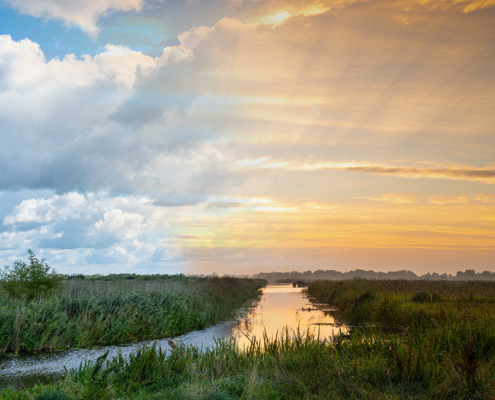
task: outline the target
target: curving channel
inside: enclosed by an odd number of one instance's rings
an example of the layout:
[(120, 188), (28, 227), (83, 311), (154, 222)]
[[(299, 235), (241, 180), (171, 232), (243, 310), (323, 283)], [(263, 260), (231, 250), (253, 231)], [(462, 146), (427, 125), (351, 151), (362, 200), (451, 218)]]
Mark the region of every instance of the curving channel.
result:
[[(200, 331), (193, 331), (174, 338), (173, 341), (205, 348), (215, 345), (215, 339), (223, 339), (235, 336), (241, 349), (254, 336), (260, 338), (265, 329), (269, 337), (274, 335), (286, 326), (292, 329), (319, 329), (320, 338), (325, 338), (337, 335), (346, 328), (334, 326), (335, 321), (328, 306), (311, 303), (305, 296), (301, 288), (295, 288), (287, 284), (265, 286), (261, 296), (240, 309), (237, 316), (233, 319), (210, 327)], [(59, 352), (39, 353), (31, 353), (19, 355), (6, 355), (0, 356), (0, 389), (4, 389), (9, 386), (13, 386), (18, 390), (33, 386), (39, 383), (47, 383), (60, 379), (65, 373), (66, 369), (78, 368), (84, 361), (95, 360), (109, 349), (109, 358), (116, 356), (120, 351), (125, 358), (135, 352), (137, 348), (145, 344), (151, 344), (156, 342), (158, 347), (169, 348), (168, 342), (169, 338), (156, 340), (144, 341), (138, 343), (99, 347), (87, 349), (73, 349)]]

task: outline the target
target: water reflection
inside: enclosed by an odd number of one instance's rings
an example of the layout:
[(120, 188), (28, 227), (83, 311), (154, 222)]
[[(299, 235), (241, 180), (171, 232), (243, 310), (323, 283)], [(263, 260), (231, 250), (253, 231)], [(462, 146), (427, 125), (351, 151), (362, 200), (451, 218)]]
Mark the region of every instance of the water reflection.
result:
[(311, 303), (301, 292), (302, 288), (295, 288), (290, 285), (267, 286), (263, 291), (263, 295), (260, 302), (250, 310), (248, 316), (238, 324), (232, 332), (237, 338), (241, 348), (249, 343), (252, 337), (261, 338), (265, 330), (269, 338), (273, 337), (279, 332), (286, 327), (290, 329), (298, 329), (303, 332), (309, 330), (319, 335), (321, 339), (327, 338), (344, 332), (345, 328), (336, 326), (336, 322), (332, 314), (334, 310), (325, 305)]
[[(266, 286), (261, 297), (240, 310), (238, 316), (234, 319), (211, 327), (205, 330), (190, 332), (174, 339), (188, 345), (195, 345), (201, 347), (209, 347), (214, 346), (215, 340), (235, 336), (241, 348), (250, 342), (248, 338), (254, 337), (261, 338), (265, 329), (268, 337), (274, 337), (276, 332), (285, 328), (305, 330), (310, 329), (320, 333), (320, 338), (326, 338), (338, 334), (346, 329), (334, 325), (335, 321), (330, 308), (326, 305), (311, 303), (301, 292), (301, 288), (294, 288), (290, 285), (282, 285)], [(88, 349), (75, 349), (59, 352), (0, 356), (0, 389), (13, 385), (18, 389), (32, 386), (40, 382), (50, 382), (58, 379), (65, 374), (65, 369), (78, 368), (81, 363), (87, 360), (94, 360), (109, 349), (109, 357), (117, 356), (120, 351), (125, 358), (143, 344), (151, 344), (155, 341), (147, 341), (133, 344), (100, 347)], [(167, 338), (156, 341), (157, 345), (164, 349), (169, 347)]]

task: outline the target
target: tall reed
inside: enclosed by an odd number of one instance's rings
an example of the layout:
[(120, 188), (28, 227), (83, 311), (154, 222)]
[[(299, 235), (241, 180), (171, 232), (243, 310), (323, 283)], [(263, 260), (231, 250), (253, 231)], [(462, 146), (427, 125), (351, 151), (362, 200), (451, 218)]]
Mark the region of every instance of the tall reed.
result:
[(230, 317), (241, 304), (254, 295), (265, 282), (258, 280), (227, 278), (208, 278), (189, 282), (168, 280), (152, 281), (107, 281), (69, 280), (62, 292), (34, 300), (16, 299), (6, 295), (0, 296), (0, 351), (5, 352), (37, 351), (76, 347), (88, 347), (94, 345), (104, 345), (178, 335), (191, 330), (202, 329), (223, 319)]

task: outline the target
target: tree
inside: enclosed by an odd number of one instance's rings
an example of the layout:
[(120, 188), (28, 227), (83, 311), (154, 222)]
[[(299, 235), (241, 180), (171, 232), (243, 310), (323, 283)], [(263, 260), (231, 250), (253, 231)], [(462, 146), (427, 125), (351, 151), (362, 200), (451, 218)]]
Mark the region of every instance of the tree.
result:
[(19, 260), (15, 261), (12, 267), (5, 266), (3, 271), (0, 271), (0, 285), (10, 296), (21, 297), (31, 299), (45, 295), (61, 288), (61, 280), (54, 270), (50, 268), (44, 259), (38, 260), (33, 251), (30, 249), (28, 250), (30, 263), (27, 264)]

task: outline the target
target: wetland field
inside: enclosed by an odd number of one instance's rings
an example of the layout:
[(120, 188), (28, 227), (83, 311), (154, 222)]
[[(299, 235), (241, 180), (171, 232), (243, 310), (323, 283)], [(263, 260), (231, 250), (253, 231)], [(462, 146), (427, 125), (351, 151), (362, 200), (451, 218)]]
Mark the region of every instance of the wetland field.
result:
[[(62, 379), (52, 384), (34, 386), (24, 390), (7, 389), (0, 392), (1, 399), (301, 399), (495, 399), (495, 282), (440, 282), (393, 280), (384, 281), (356, 279), (344, 281), (315, 281), (296, 296), (308, 297), (311, 305), (296, 311), (297, 322), (277, 329), (262, 322), (259, 327), (247, 327), (251, 334), (218, 338), (211, 346), (203, 347), (177, 341), (164, 346), (148, 341), (129, 356), (102, 354), (96, 359), (81, 363), (80, 367), (68, 370)], [(228, 316), (218, 311), (230, 300), (237, 307), (255, 294), (264, 283), (259, 281), (210, 279), (193, 282), (179, 282), (174, 289), (149, 289), (142, 294), (152, 299), (160, 293), (177, 296), (181, 301), (201, 295), (203, 301), (189, 303), (185, 310), (195, 310), (202, 318), (191, 319), (186, 311), (175, 319), (189, 318), (198, 325), (180, 325), (171, 323), (163, 335), (178, 334), (181, 329), (199, 329)], [(181, 310), (179, 306), (158, 310), (164, 304), (183, 304), (170, 302), (144, 304), (155, 306), (146, 316), (155, 323), (146, 324), (143, 316), (126, 340), (142, 337), (150, 338), (158, 332), (159, 318), (153, 319), (158, 313), (164, 320), (173, 311)], [(286, 297), (267, 296), (278, 291), (268, 286), (257, 306), (257, 313), (267, 316), (268, 303), (277, 303), (277, 315), (282, 315), (281, 307), (297, 307)], [(326, 319), (310, 317), (311, 324), (303, 321), (304, 313), (318, 308)], [(65, 345), (60, 334), (50, 336), (58, 340), (42, 342)], [(9, 343), (20, 343), (26, 344), (26, 337), (20, 337), (17, 342), (12, 338)], [(101, 333), (93, 337), (103, 341), (106, 336)], [(92, 346), (97, 340), (83, 342), (85, 346)], [(223, 290), (232, 295), (230, 299), (221, 295)], [(245, 286), (245, 296), (237, 296)], [(30, 346), (43, 341), (36, 339)], [(36, 337), (44, 337), (41, 330)]]
[(195, 278), (177, 277), (172, 279), (150, 280), (131, 280), (123, 279), (107, 280), (73, 279), (63, 282), (63, 290), (35, 299), (16, 298), (6, 295), (0, 296), (0, 352), (5, 353), (37, 352), (72, 348), (85, 348), (97, 345), (106, 345), (172, 336), (193, 330), (203, 329), (210, 325), (230, 317), (241, 304), (255, 295), (264, 284), (263, 280), (256, 280), (229, 278)]

